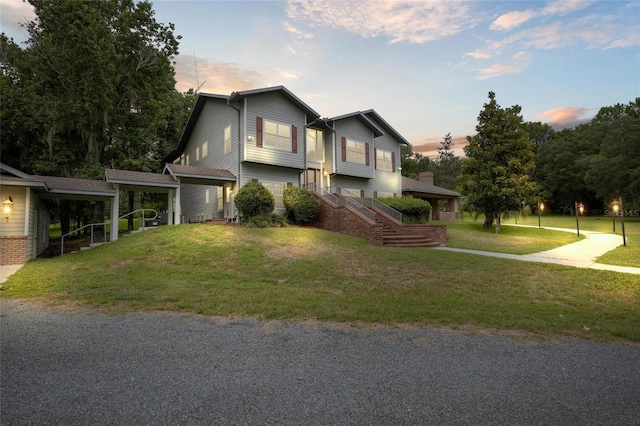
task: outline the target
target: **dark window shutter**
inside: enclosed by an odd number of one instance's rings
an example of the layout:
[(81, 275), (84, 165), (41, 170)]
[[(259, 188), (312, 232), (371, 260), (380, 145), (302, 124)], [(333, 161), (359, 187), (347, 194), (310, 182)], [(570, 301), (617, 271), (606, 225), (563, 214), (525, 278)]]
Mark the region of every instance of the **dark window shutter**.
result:
[(347, 157), (346, 152), (346, 137), (342, 137), (341, 139), (342, 143), (342, 161), (345, 162)]
[(256, 135), (257, 133), (256, 142), (256, 146), (258, 147), (262, 147), (263, 145), (263, 129), (262, 124), (263, 126), (263, 121), (262, 117), (256, 117)]
[(377, 191), (374, 191), (374, 198), (378, 199), (376, 198), (378, 198), (378, 194)]
[(377, 148), (374, 148), (374, 169), (377, 169)]
[(291, 129), (292, 133), (292, 151), (293, 153), (297, 153), (298, 146), (297, 145), (297, 127), (294, 125), (293, 124)]
[(393, 198), (397, 198), (397, 195), (394, 191), (393, 196)]
[(259, 180), (255, 178), (252, 178), (251, 181), (253, 183), (259, 183)]
[(287, 188), (291, 188), (293, 187), (293, 183), (289, 182), (287, 184)]
[(366, 143), (365, 146), (366, 164), (366, 166), (369, 166), (370, 164), (369, 145), (369, 143)]
[(396, 168), (396, 159), (395, 152), (392, 152), (392, 170), (395, 174)]
[(364, 198), (365, 196), (365, 192), (364, 190), (360, 190), (360, 198)]

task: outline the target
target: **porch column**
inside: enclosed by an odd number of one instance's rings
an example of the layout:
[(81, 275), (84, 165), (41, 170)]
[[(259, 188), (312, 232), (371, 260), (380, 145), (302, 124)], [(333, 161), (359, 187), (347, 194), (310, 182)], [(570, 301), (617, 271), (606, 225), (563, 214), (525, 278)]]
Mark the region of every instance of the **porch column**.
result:
[(119, 219), (119, 184), (114, 184), (116, 192), (111, 202), (112, 203), (111, 208), (111, 234), (110, 238), (112, 243), (118, 239)]
[[(177, 224), (176, 225), (181, 223), (181, 202), (180, 198), (181, 192), (181, 186), (177, 186), (179, 187), (176, 189), (175, 204), (175, 219), (174, 224)], [(180, 183), (180, 178), (177, 178), (178, 183)]]
[(173, 212), (174, 214), (173, 201), (173, 200), (175, 196), (175, 190), (171, 189), (169, 189), (168, 194), (168, 204), (167, 221), (167, 225), (173, 225), (174, 223)]
[(448, 210), (449, 212), (453, 212), (457, 214), (458, 210), (458, 202), (457, 198), (453, 198), (448, 200)]

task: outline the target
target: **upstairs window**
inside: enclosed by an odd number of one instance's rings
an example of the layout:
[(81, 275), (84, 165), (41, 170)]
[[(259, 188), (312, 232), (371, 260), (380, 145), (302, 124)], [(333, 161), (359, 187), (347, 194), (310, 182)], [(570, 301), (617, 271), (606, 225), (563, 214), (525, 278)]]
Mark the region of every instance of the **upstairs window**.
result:
[(231, 148), (231, 127), (229, 126), (225, 128), (224, 133), (224, 152), (225, 154), (230, 152)]
[(343, 161), (365, 165), (369, 166), (369, 144), (364, 142), (360, 142), (342, 137), (342, 154)]
[(395, 156), (393, 152), (376, 149), (376, 169), (381, 170), (390, 171), (394, 171), (395, 165)]
[(293, 153), (297, 153), (297, 127), (293, 125), (290, 125), (264, 119), (261, 117), (256, 117), (256, 147), (269, 147), (283, 150), (287, 150)]
[(205, 141), (202, 145), (202, 150), (201, 148), (202, 154), (202, 158), (204, 158), (208, 156), (208, 141)]

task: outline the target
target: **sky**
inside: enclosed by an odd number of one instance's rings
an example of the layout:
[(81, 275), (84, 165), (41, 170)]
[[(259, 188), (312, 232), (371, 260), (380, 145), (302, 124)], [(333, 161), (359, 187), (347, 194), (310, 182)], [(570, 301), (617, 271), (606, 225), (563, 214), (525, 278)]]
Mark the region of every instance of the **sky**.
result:
[[(181, 91), (199, 87), (201, 92), (229, 95), (234, 91), (283, 85), (325, 118), (373, 108), (411, 143), (413, 151), (432, 156), (446, 133), (453, 135), (456, 154), (461, 155), (467, 136), (474, 134), (479, 113), (492, 90), (502, 108), (520, 104), (524, 121), (540, 121), (561, 130), (590, 120), (601, 107), (628, 103), (640, 95), (640, 1), (571, 1), (350, 1), (304, 0), (268, 1), (152, 0), (157, 22), (175, 24), (174, 34), (181, 35), (179, 55), (175, 59), (177, 89)], [(0, 6), (0, 29), (17, 42), (26, 41), (26, 31), (17, 24), (34, 18), (31, 6), (21, 0), (3, 0)]]

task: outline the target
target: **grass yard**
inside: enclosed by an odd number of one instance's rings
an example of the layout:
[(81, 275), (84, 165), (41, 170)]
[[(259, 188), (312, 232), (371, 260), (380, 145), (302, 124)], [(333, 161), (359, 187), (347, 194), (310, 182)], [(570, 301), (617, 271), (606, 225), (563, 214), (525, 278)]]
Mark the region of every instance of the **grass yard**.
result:
[[(495, 234), (493, 229), (482, 229), (483, 218), (474, 221), (472, 217), (465, 215), (464, 220), (456, 222), (433, 222), (447, 225), (448, 241), (446, 246), (460, 248), (518, 254), (528, 254), (550, 249), (579, 240), (577, 233), (557, 232), (538, 228), (538, 216), (532, 215), (518, 219), (516, 224), (521, 225), (533, 226), (533, 228), (510, 226), (516, 223), (515, 218), (503, 221), (500, 234)], [(627, 246), (621, 246), (597, 259), (601, 263), (623, 266), (640, 267), (640, 218), (630, 217), (625, 219), (625, 230), (627, 242)], [(613, 227), (612, 218), (593, 216), (580, 217), (580, 230), (612, 233)], [(559, 228), (576, 229), (576, 220), (574, 216), (546, 215), (541, 218), (541, 226)], [(620, 235), (620, 242), (622, 243), (621, 223), (619, 218), (616, 218), (616, 235)]]
[(358, 325), (372, 323), (446, 326), (473, 330), (492, 329), (508, 333), (531, 333), (542, 336), (568, 336), (606, 341), (621, 340), (640, 342), (640, 277), (635, 275), (515, 261), (419, 248), (388, 248), (369, 246), (363, 240), (321, 230), (302, 228), (261, 229), (202, 225), (163, 226), (92, 250), (56, 258), (30, 261), (5, 283), (0, 294), (1, 298), (23, 298), (53, 304), (89, 307), (108, 314), (136, 311), (165, 311), (215, 315), (239, 315), (263, 319), (296, 320), (309, 319)]

